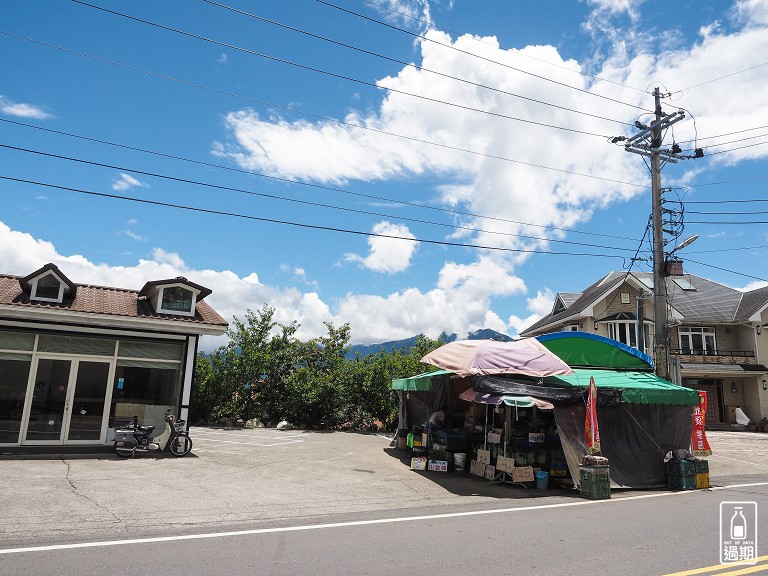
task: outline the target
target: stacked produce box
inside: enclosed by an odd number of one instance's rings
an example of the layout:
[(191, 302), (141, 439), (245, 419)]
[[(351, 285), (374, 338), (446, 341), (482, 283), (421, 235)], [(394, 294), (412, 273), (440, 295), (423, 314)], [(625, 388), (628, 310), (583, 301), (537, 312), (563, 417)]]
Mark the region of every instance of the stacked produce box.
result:
[(670, 460), (667, 464), (667, 486), (672, 489), (679, 490), (692, 490), (697, 488), (696, 481), (695, 459), (681, 459), (679, 460)]
[(695, 459), (694, 463), (695, 475), (695, 483), (697, 489), (703, 489), (710, 488), (709, 469), (707, 460), (703, 459)]
[(607, 458), (596, 456), (585, 456), (579, 469), (580, 481), (580, 493), (583, 498), (592, 500), (611, 499), (610, 484), (610, 470)]

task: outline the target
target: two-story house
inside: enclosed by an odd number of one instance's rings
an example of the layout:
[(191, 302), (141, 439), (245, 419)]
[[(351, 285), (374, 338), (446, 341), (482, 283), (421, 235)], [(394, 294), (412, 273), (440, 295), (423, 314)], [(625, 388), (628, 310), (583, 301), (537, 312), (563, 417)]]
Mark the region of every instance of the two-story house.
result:
[[(768, 415), (768, 367), (768, 322), (768, 286), (746, 293), (692, 274), (666, 277), (668, 297), (669, 347), (673, 381), (684, 386), (706, 391), (708, 399), (707, 424), (712, 425), (735, 422), (735, 408), (740, 407), (754, 422)], [(579, 293), (569, 292), (557, 293), (551, 313), (521, 332), (521, 336), (529, 337), (558, 331), (577, 330), (599, 334), (640, 349), (654, 357), (653, 274), (638, 272), (611, 272)]]

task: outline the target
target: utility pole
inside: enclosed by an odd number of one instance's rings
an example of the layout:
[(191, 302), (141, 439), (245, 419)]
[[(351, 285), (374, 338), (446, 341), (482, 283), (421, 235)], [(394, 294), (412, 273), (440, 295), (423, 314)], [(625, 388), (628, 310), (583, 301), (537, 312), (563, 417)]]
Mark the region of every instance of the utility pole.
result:
[(703, 157), (703, 149), (697, 148), (694, 155), (683, 155), (679, 146), (674, 143), (671, 149), (662, 149), (662, 136), (665, 130), (685, 117), (685, 113), (682, 109), (667, 115), (663, 112), (661, 106), (662, 96), (657, 86), (653, 93), (655, 102), (654, 119), (648, 127), (636, 120), (635, 126), (641, 131), (628, 138), (619, 136), (611, 139), (611, 143), (625, 141), (625, 151), (651, 158), (653, 245), (654, 317), (655, 331), (655, 373), (661, 377), (669, 381), (668, 338), (668, 314), (664, 247), (665, 243), (663, 236), (662, 213), (661, 161), (676, 163), (681, 159)]
[(636, 318), (637, 347), (641, 352), (645, 352), (645, 346), (644, 313), (644, 301), (646, 297), (646, 292), (641, 290), (637, 295)]
[(667, 296), (664, 265), (665, 266), (663, 250), (664, 244), (662, 222), (661, 173), (661, 163), (659, 149), (661, 145), (661, 121), (663, 117), (659, 88), (654, 88), (655, 109), (655, 120), (652, 125), (651, 146), (652, 204), (653, 234), (653, 269), (654, 291), (654, 309), (656, 365), (656, 374), (664, 379), (669, 380), (667, 314)]

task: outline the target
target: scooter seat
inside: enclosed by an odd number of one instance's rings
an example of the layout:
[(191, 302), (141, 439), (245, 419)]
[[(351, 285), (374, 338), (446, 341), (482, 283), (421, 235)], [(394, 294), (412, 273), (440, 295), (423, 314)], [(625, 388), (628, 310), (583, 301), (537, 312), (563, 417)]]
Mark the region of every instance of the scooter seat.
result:
[(137, 429), (138, 431), (145, 434), (149, 434), (154, 430), (154, 426), (152, 425), (147, 426), (139, 425), (138, 424)]

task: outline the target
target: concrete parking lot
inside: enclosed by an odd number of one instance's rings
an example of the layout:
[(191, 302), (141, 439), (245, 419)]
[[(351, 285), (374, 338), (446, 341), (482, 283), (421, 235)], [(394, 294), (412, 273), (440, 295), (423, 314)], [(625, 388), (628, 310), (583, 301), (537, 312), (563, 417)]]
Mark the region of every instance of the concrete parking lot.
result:
[[(19, 450), (0, 454), (0, 549), (35, 540), (38, 544), (180, 533), (187, 531), (235, 530), (292, 522), (333, 522), (336, 518), (383, 517), (415, 513), (421, 510), (456, 511), (527, 504), (533, 498), (556, 502), (579, 497), (573, 491), (528, 489), (491, 483), (462, 473), (442, 474), (411, 471), (406, 464), (406, 452), (390, 447), (389, 437), (372, 434), (291, 431), (193, 428), (190, 433), (195, 445), (192, 454), (183, 458), (145, 454), (124, 461), (108, 450), (86, 453), (34, 454)], [(765, 481), (768, 476), (768, 434), (712, 431), (709, 435), (715, 454), (709, 459), (712, 484), (721, 486)], [(614, 497), (632, 494), (625, 490)]]

